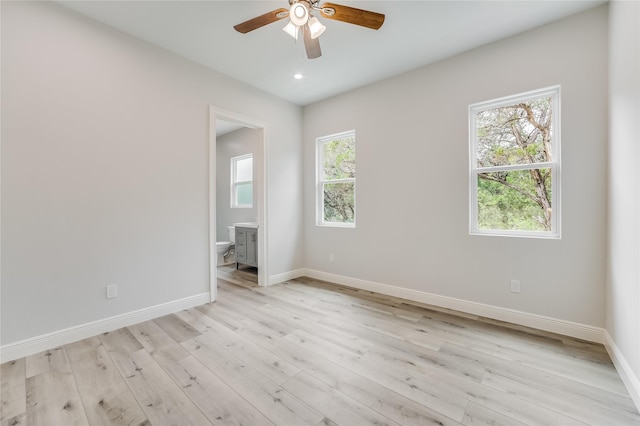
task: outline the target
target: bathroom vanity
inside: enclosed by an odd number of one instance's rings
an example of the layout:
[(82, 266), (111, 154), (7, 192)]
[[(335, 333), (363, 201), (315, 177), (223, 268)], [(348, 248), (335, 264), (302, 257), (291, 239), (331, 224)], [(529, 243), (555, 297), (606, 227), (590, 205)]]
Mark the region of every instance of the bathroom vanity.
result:
[(248, 222), (250, 223), (238, 223), (234, 224), (235, 228), (235, 243), (236, 265), (236, 269), (241, 264), (258, 267), (258, 228), (257, 224)]

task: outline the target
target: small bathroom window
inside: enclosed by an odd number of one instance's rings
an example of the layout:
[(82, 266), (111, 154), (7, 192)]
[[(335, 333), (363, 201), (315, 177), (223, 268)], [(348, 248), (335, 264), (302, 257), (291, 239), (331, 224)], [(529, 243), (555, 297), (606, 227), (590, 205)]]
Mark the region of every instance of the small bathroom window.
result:
[(253, 208), (253, 158), (252, 154), (248, 154), (231, 158), (231, 208)]

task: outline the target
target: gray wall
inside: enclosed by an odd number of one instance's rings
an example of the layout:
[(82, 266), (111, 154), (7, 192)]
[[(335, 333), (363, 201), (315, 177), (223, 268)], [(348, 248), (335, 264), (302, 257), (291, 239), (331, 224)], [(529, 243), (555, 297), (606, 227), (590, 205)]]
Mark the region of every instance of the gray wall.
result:
[[(239, 222), (257, 222), (258, 211), (257, 207), (258, 193), (262, 185), (262, 161), (261, 130), (244, 128), (217, 138), (216, 162), (217, 166), (216, 215), (217, 241), (229, 241), (227, 226)], [(230, 163), (230, 158), (246, 154), (253, 154), (254, 201), (252, 208), (230, 208), (230, 186), (231, 182)]]
[[(315, 270), (594, 326), (605, 325), (606, 189), (607, 90), (607, 7), (603, 6), (355, 91), (303, 108), (305, 227), (305, 267)], [(479, 236), (468, 235), (468, 108), (469, 104), (558, 84), (562, 86), (562, 240)], [(356, 129), (357, 175), (357, 229), (328, 228), (315, 226), (315, 137)], [(522, 293), (509, 292), (510, 279), (521, 279)], [(329, 263), (329, 253), (335, 254), (335, 262)]]
[[(268, 228), (271, 276), (309, 268), (606, 328), (636, 378), (640, 375), (640, 271), (640, 202), (638, 132), (640, 110), (638, 2), (611, 2), (610, 33), (607, 33), (607, 7), (601, 7), (397, 77), (305, 108), (303, 116), (300, 108), (163, 51), (51, 3), (1, 2), (2, 58), (2, 219), (1, 326), (3, 345), (208, 291), (208, 140), (210, 104), (268, 123), (267, 164)], [(562, 84), (563, 237), (560, 241), (468, 236), (467, 106), (471, 103), (556, 84)], [(315, 227), (314, 144), (315, 137), (356, 128), (358, 144), (358, 228), (334, 229)], [(119, 284), (120, 297), (106, 301), (104, 285)], [(607, 65), (610, 61), (610, 124), (607, 136)], [(522, 280), (522, 294), (509, 293), (509, 279)]]
[(615, 1), (610, 3), (610, 82), (609, 91), (610, 101), (609, 121), (610, 125), (609, 136), (609, 212), (607, 318), (606, 328), (617, 348), (627, 361), (636, 378), (636, 397), (640, 398), (640, 316), (640, 89), (640, 2)]
[[(1, 2), (2, 12), (2, 188), (2, 266), (1, 345), (6, 344), (203, 293), (209, 291), (208, 214), (209, 105), (213, 105), (267, 123), (269, 169), (268, 176), (268, 249), (279, 254), (270, 258), (269, 272), (276, 275), (302, 267), (301, 108), (76, 14), (51, 2)], [(105, 285), (118, 284), (119, 297), (105, 300)]]

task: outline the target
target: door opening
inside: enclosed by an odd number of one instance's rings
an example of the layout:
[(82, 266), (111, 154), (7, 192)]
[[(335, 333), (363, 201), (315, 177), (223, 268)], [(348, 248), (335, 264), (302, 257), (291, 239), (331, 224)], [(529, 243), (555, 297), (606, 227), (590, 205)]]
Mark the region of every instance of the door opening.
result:
[(267, 211), (266, 207), (267, 193), (267, 153), (266, 123), (256, 119), (238, 114), (215, 106), (210, 106), (210, 113), (209, 173), (209, 251), (210, 273), (210, 293), (212, 302), (217, 299), (217, 260), (216, 243), (218, 239), (217, 230), (217, 192), (216, 188), (217, 180), (217, 136), (223, 128), (230, 125), (236, 128), (248, 128), (258, 130), (260, 134), (259, 153), (255, 156), (261, 158), (261, 167), (257, 167), (258, 176), (254, 176), (254, 186), (257, 215), (256, 221), (258, 226), (258, 286), (268, 286), (267, 235)]

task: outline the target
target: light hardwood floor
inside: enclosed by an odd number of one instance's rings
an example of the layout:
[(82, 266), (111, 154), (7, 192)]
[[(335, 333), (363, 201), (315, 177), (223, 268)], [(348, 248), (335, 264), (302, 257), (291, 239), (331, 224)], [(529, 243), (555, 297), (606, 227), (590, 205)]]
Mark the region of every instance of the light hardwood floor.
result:
[(304, 278), (266, 288), (258, 288), (253, 270), (221, 268), (218, 301), (40, 353), (1, 365), (2, 399), (1, 425), (257, 425), (524, 425), (640, 425), (640, 416), (603, 346), (384, 296)]

